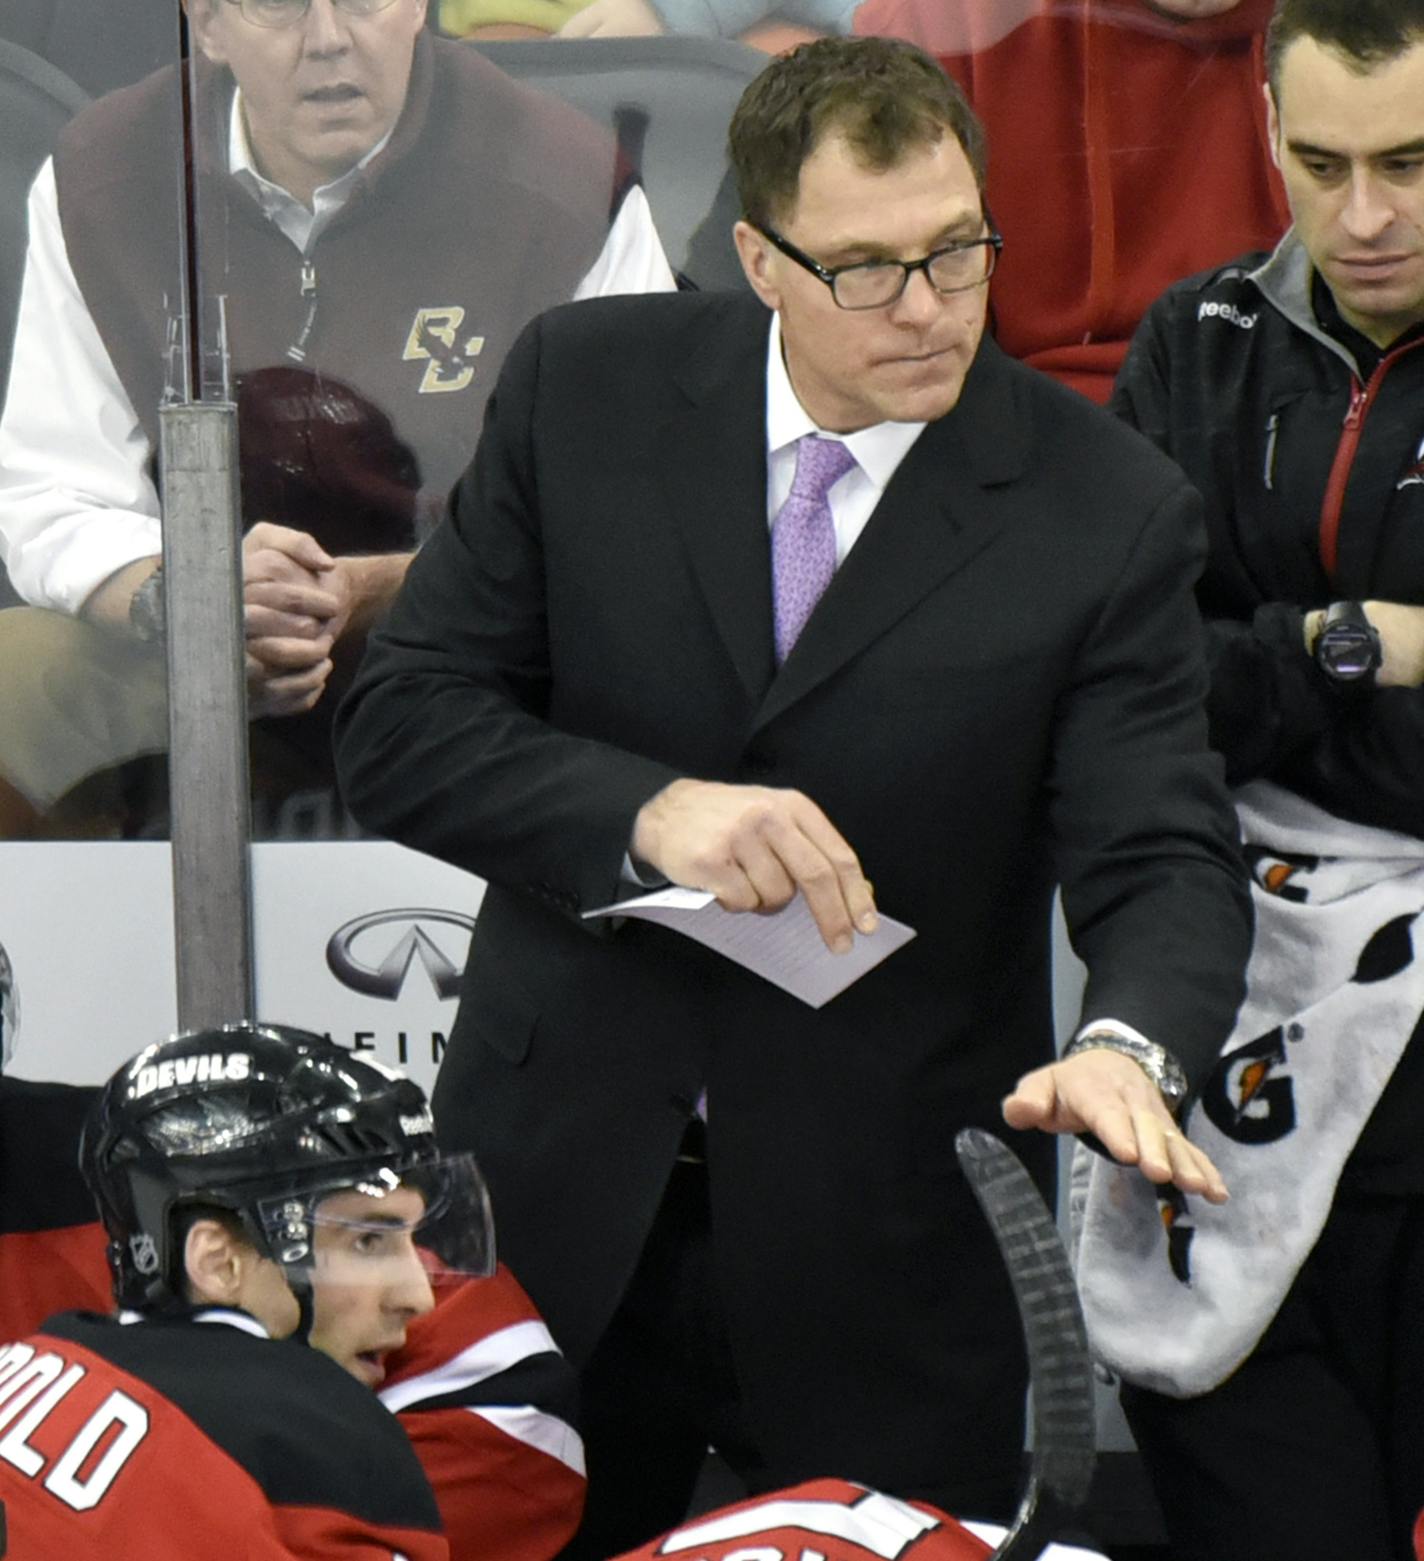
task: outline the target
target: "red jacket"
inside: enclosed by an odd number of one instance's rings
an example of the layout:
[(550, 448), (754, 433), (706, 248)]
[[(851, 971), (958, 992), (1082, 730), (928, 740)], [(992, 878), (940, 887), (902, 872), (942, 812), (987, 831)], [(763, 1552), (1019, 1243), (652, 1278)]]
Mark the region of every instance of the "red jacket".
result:
[(1246, 0), (1219, 17), (1186, 22), (1163, 16), (1142, 0), (982, 0), (962, 10), (937, 0), (866, 0), (855, 15), (856, 32), (904, 36), (933, 51), (966, 91), (989, 132), (989, 203), (1006, 243), (991, 293), (996, 335), (1004, 349), (1104, 403), (1138, 320), (1172, 282), (1248, 250), (1272, 248), (1289, 219), (1266, 139), (1261, 47), (1272, 0)]

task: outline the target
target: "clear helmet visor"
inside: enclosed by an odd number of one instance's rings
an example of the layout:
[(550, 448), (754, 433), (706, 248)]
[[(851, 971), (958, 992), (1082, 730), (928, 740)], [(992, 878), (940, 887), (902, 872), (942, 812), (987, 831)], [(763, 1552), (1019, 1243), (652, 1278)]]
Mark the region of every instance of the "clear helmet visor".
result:
[(256, 1210), (274, 1259), (315, 1289), (327, 1286), (397, 1292), (444, 1279), (486, 1277), (494, 1272), (496, 1259), (493, 1223), (487, 1189), (474, 1158), (467, 1154), (420, 1161), (408, 1167), (381, 1167), (354, 1181), (261, 1201)]

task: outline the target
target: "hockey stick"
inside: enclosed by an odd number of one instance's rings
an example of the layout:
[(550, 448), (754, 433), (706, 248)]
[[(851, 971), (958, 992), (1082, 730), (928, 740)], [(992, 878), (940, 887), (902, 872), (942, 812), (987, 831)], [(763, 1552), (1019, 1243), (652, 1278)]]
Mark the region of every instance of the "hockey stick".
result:
[(1096, 1459), (1093, 1376), (1079, 1297), (1055, 1222), (1022, 1164), (998, 1139), (983, 1129), (967, 1128), (955, 1135), (958, 1160), (994, 1235), (1014, 1290), (1026, 1344), (1033, 1403), (1033, 1444), (1028, 1477), (1012, 1527), (992, 1554), (991, 1561), (1033, 1561), (1086, 1499)]

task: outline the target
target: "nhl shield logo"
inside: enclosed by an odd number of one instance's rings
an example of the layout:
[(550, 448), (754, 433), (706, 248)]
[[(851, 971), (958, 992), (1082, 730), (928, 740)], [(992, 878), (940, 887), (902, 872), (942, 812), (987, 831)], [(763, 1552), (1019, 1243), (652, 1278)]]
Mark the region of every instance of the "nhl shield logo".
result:
[(152, 1237), (144, 1232), (131, 1237), (129, 1243), (131, 1259), (140, 1275), (149, 1276), (157, 1272), (159, 1265), (159, 1255)]

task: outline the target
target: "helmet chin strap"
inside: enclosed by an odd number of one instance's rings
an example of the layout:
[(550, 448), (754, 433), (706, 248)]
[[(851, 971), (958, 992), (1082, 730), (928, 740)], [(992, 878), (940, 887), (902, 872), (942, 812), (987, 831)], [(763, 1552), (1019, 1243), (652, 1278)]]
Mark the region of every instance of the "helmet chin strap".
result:
[(299, 1320), (296, 1328), (288, 1337), (310, 1348), (311, 1342), (310, 1336), (314, 1323), (314, 1293), (311, 1281), (311, 1269), (284, 1265), (284, 1272), (288, 1285), (299, 1306)]

